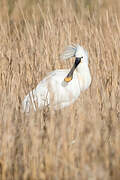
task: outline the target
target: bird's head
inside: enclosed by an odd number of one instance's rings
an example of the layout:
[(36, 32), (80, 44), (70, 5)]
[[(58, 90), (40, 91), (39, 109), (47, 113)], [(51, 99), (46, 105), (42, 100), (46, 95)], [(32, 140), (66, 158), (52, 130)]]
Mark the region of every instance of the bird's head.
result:
[(76, 57), (75, 61), (78, 59), (82, 60), (79, 62), (83, 63), (87, 63), (88, 65), (88, 53), (87, 52), (82, 46), (78, 45), (76, 47), (76, 51), (74, 56)]
[(88, 54), (87, 52), (83, 47), (78, 44), (79, 45), (72, 46), (72, 45), (67, 47), (66, 49), (61, 56), (62, 59), (65, 60), (72, 57), (75, 57), (75, 61), (73, 65), (73, 66), (68, 74), (65, 78), (64, 80), (67, 82), (70, 82), (72, 79), (74, 71), (76, 68), (79, 68), (80, 64), (84, 63), (88, 64)]

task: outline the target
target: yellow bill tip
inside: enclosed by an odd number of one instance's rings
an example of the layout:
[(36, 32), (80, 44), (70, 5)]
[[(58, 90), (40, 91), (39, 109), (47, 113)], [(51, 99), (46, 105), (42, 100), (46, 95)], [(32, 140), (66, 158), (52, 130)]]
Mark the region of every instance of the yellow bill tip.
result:
[(63, 80), (66, 82), (70, 82), (72, 79), (72, 77), (67, 77)]

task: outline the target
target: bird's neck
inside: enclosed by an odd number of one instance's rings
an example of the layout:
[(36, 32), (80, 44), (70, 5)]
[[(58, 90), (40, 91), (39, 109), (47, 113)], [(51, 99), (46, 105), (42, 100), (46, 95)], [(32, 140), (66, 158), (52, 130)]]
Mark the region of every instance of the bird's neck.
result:
[(79, 79), (81, 83), (82, 82), (81, 84), (80, 82), (81, 88), (81, 90), (84, 90), (88, 88), (91, 82), (91, 77), (88, 65), (87, 63), (82, 63), (79, 65), (80, 66), (76, 68), (77, 75), (78, 77), (78, 81)]
[(80, 64), (76, 69), (77, 72), (81, 74), (85, 74), (87, 70), (89, 70), (88, 64), (86, 63), (80, 63)]

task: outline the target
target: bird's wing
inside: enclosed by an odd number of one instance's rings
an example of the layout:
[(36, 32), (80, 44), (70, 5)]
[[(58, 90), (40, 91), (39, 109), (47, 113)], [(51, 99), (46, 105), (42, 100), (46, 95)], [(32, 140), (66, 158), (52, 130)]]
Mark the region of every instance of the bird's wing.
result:
[(69, 47), (68, 45), (62, 54), (61, 54), (60, 58), (63, 60), (65, 60), (74, 56), (75, 56), (77, 46), (76, 48), (76, 45), (69, 45)]

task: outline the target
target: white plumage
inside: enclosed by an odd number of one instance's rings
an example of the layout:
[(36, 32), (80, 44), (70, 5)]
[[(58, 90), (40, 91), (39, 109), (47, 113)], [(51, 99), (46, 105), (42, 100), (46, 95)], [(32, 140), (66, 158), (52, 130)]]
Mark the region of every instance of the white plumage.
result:
[(55, 109), (60, 109), (70, 105), (71, 104), (79, 97), (81, 91), (85, 90), (86, 89), (90, 86), (91, 82), (91, 77), (88, 65), (88, 55), (84, 48), (79, 45), (69, 45), (65, 50), (61, 56), (61, 59), (65, 60), (74, 56), (76, 57), (75, 62), (71, 70), (67, 69), (60, 70), (56, 70), (48, 74), (48, 76), (43, 79), (37, 86), (33, 91), (29, 92), (29, 93), (24, 99), (23, 104), (23, 108), (24, 112), (29, 112), (32, 108), (35, 110), (38, 108), (42, 108), (47, 105), (52, 107)]

